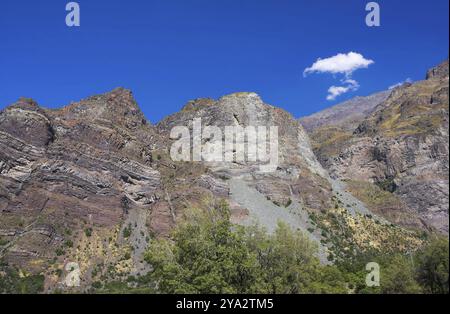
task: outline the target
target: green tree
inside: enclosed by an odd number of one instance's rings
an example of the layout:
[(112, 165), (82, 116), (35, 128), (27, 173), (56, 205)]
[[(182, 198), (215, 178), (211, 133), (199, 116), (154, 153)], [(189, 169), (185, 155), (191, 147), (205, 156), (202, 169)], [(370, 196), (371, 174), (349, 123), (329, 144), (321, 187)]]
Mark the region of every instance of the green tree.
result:
[(248, 229), (248, 241), (250, 249), (255, 252), (262, 271), (263, 281), (265, 285), (266, 292), (273, 293), (343, 293), (347, 292), (343, 278), (341, 274), (337, 268), (329, 266), (322, 266), (316, 256), (317, 252), (317, 246), (312, 242), (301, 232), (292, 231), (286, 224), (279, 222), (274, 235), (267, 235), (264, 231), (256, 226)]
[[(415, 278), (416, 274), (412, 257), (408, 255), (389, 253), (374, 250), (361, 253), (356, 256), (352, 259), (340, 265), (339, 265), (345, 275), (346, 279), (349, 283), (349, 287), (354, 293), (365, 294), (402, 294), (421, 293), (422, 290)], [(366, 276), (368, 273), (365, 268), (368, 262), (375, 262), (379, 264), (380, 268), (380, 286), (368, 287), (365, 281)]]
[(427, 246), (418, 252), (416, 256), (417, 266), (417, 277), (419, 282), (423, 287), (426, 292), (436, 294), (449, 294), (449, 243), (448, 239), (442, 238), (438, 238), (434, 240)]
[(185, 222), (180, 223), (173, 235), (173, 241), (162, 239), (150, 242), (150, 249), (146, 255), (146, 259), (154, 268), (154, 276), (161, 292), (170, 293), (250, 293), (258, 291), (259, 276), (260, 270), (258, 266), (256, 256), (249, 251), (244, 240), (244, 234), (242, 228), (234, 227), (229, 221), (229, 212), (227, 207), (223, 204), (210, 212), (204, 213), (199, 210), (193, 210), (188, 213)]
[(380, 292), (384, 294), (413, 294), (422, 292), (421, 288), (415, 279), (415, 270), (410, 256), (395, 254), (382, 264), (380, 271)]

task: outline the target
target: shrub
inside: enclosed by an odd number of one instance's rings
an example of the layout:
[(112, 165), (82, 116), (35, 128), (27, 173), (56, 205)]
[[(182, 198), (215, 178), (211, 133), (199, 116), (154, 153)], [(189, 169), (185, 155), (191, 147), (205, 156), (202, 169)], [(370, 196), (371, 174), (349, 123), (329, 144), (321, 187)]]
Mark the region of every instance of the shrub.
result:
[(285, 207), (289, 207), (292, 203), (292, 200), (289, 198), (285, 205)]
[(123, 229), (123, 237), (125, 238), (129, 238), (132, 232), (132, 228), (130, 223), (128, 226)]
[(72, 248), (73, 246), (73, 242), (71, 240), (67, 240), (65, 243), (66, 247)]
[(93, 236), (92, 235), (92, 228), (86, 228), (84, 231), (86, 236), (89, 237)]

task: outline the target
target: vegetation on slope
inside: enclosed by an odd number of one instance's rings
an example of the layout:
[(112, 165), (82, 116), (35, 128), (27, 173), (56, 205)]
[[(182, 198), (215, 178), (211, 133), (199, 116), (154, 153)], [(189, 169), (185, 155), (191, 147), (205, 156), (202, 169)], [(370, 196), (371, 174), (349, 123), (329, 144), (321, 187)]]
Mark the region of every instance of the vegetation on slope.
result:
[(4, 263), (5, 262), (0, 261), (0, 294), (6, 294), (4, 293), (13, 294), (33, 294), (42, 293), (44, 289), (44, 276), (39, 274), (35, 275), (31, 274), (25, 274), (21, 272), (17, 269), (9, 266)]
[[(378, 249), (356, 250), (352, 258), (337, 259), (335, 265), (321, 265), (316, 257), (317, 247), (301, 232), (291, 230), (281, 222), (272, 236), (257, 226), (245, 227), (233, 225), (229, 221), (229, 210), (225, 204), (206, 212), (194, 210), (188, 212), (186, 220), (178, 225), (171, 239), (152, 240), (145, 259), (155, 268), (150, 275), (159, 293), (444, 293), (448, 292), (448, 239), (438, 239), (434, 240), (416, 252), (411, 251), (407, 254), (383, 250), (384, 246)], [(381, 286), (368, 288), (365, 283), (367, 272), (364, 268), (368, 262), (378, 262), (381, 270)]]
[[(321, 265), (316, 256), (318, 247), (299, 231), (293, 231), (281, 222), (275, 233), (270, 235), (258, 226), (242, 227), (230, 223), (228, 207), (223, 204), (209, 211), (191, 210), (187, 212), (186, 219), (178, 225), (170, 239), (162, 238), (152, 240), (145, 258), (155, 269), (145, 276), (129, 276), (125, 281), (99, 281), (93, 283), (90, 292), (99, 293), (295, 293), (448, 293), (449, 253), (448, 239), (435, 237), (417, 250), (404, 253), (383, 250), (384, 246), (379, 249), (356, 250), (351, 258), (336, 258), (334, 265)], [(5, 264), (0, 264), (0, 293), (42, 293), (44, 288), (44, 276), (39, 274), (26, 274)], [(368, 262), (375, 262), (379, 264), (381, 281), (379, 287), (368, 287), (364, 281), (368, 273), (365, 268)]]
[(324, 126), (313, 131), (310, 136), (312, 143), (312, 147), (314, 151), (319, 158), (326, 156), (330, 157), (338, 155), (339, 152), (352, 137), (352, 133), (340, 127), (330, 126)]
[(383, 217), (389, 221), (396, 224), (400, 224), (403, 226), (414, 226), (414, 222), (418, 219), (416, 214), (410, 210), (402, 199), (391, 191), (395, 189), (393, 181), (389, 180), (386, 180), (377, 184), (365, 181), (346, 180), (346, 185), (350, 193), (365, 204), (371, 212)]
[(280, 223), (274, 235), (269, 235), (257, 226), (247, 228), (233, 225), (229, 220), (229, 209), (223, 205), (209, 212), (191, 211), (187, 220), (179, 224), (174, 233), (172, 240), (162, 239), (153, 241), (145, 258), (154, 268), (153, 276), (161, 293), (343, 293), (347, 291), (344, 279), (336, 267), (321, 265), (315, 256), (316, 246), (302, 233), (292, 231), (285, 225)]

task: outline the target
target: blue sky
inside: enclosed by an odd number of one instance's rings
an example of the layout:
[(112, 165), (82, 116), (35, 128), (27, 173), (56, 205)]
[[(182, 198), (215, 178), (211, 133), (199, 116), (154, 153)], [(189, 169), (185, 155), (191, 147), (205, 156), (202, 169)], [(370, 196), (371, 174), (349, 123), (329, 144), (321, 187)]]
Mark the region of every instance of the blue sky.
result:
[[(448, 58), (448, 0), (379, 0), (381, 11), (381, 27), (368, 28), (365, 24), (365, 0), (270, 0), (79, 0), (81, 11), (81, 27), (70, 28), (65, 25), (67, 0), (26, 1), (22, 0), (2, 0), (0, 4), (0, 108), (7, 106), (22, 96), (34, 98), (43, 106), (53, 108), (122, 86), (132, 90), (140, 106), (149, 120), (155, 123), (168, 114), (178, 111), (188, 100), (201, 97), (217, 97), (237, 91), (255, 91), (268, 103), (284, 108), (297, 117), (309, 114), (358, 95), (367, 95), (409, 78), (413, 80), (423, 79), (426, 69)], [(342, 76), (323, 73), (313, 73), (303, 77), (303, 71), (318, 59), (352, 51), (359, 53), (365, 58), (375, 61), (368, 68), (356, 70), (351, 77), (360, 84), (359, 89), (340, 96), (334, 101), (326, 100), (328, 87), (341, 83)]]

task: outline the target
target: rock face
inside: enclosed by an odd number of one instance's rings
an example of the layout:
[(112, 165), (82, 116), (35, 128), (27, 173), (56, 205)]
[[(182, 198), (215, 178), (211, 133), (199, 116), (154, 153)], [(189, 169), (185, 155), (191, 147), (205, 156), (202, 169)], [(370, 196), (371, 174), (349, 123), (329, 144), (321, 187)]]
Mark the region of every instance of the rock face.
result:
[[(215, 138), (203, 138), (204, 150), (216, 142), (223, 148), (222, 161), (202, 162), (209, 170), (210, 174), (220, 178), (230, 179), (237, 177), (254, 181), (254, 185), (258, 190), (277, 203), (284, 204), (296, 198), (310, 208), (320, 210), (322, 202), (327, 202), (330, 197), (330, 187), (326, 180), (327, 173), (317, 161), (310, 146), (308, 137), (302, 127), (290, 114), (283, 110), (266, 104), (254, 93), (237, 93), (222, 97), (216, 101), (209, 99), (199, 99), (188, 103), (180, 112), (166, 118), (157, 125), (160, 134), (167, 136), (174, 126), (187, 126), (192, 130), (193, 121), (200, 118), (203, 126), (218, 126), (225, 135), (225, 127), (239, 127), (243, 128), (254, 127), (257, 132), (259, 127), (265, 127), (267, 131), (264, 142), (267, 152), (270, 150), (269, 134), (270, 136), (270, 126), (278, 127), (278, 141), (277, 163), (272, 171), (265, 173), (261, 172), (261, 167), (269, 163), (259, 158), (252, 159), (250, 154), (246, 154), (244, 160), (236, 160), (236, 147), (226, 147), (224, 143), (225, 137)], [(323, 197), (305, 192), (309, 188), (324, 192)], [(247, 137), (235, 141), (239, 144), (247, 145), (249, 141)], [(225, 153), (229, 153), (235, 157), (233, 161), (225, 161)], [(304, 178), (309, 178), (310, 181), (306, 182)]]
[[(242, 160), (225, 161), (201, 162), (207, 169), (207, 175), (201, 177), (203, 186), (208, 185), (216, 195), (223, 196), (226, 188), (233, 211), (233, 218), (236, 222), (247, 224), (257, 221), (270, 231), (275, 230), (278, 220), (286, 221), (295, 229), (300, 229), (307, 233), (308, 224), (307, 210), (317, 211), (331, 207), (332, 189), (326, 172), (314, 156), (306, 133), (298, 122), (287, 112), (264, 103), (256, 93), (236, 93), (222, 97), (217, 101), (210, 99), (199, 99), (189, 102), (180, 112), (166, 118), (157, 125), (160, 134), (168, 135), (174, 126), (187, 126), (192, 132), (194, 119), (201, 119), (203, 126), (217, 126), (224, 134), (227, 127), (253, 128), (266, 127), (268, 132), (263, 142), (267, 145), (265, 149), (269, 150), (269, 130), (272, 125), (278, 128), (277, 163), (271, 172), (262, 172), (261, 167), (267, 163), (258, 159), (252, 160), (250, 153)], [(236, 157), (236, 147), (227, 147), (223, 144), (224, 136), (217, 138), (202, 139), (206, 149), (215, 142), (223, 147), (223, 158), (227, 152)], [(249, 141), (246, 135), (240, 140), (236, 139), (236, 143), (247, 146)], [(320, 244), (320, 237), (312, 236), (313, 240)]]
[[(339, 126), (331, 130), (328, 126), (315, 129), (311, 133), (314, 149), (320, 161), (329, 170), (331, 177), (346, 180), (372, 183), (378, 186), (369, 189), (381, 188), (377, 193), (390, 192), (389, 198), (397, 197), (396, 206), (392, 206), (392, 201), (379, 200), (377, 204), (373, 204), (373, 209), (401, 223), (406, 221), (399, 218), (408, 215), (407, 224), (418, 225), (423, 224), (448, 235), (448, 206), (449, 202), (448, 187), (449, 162), (448, 151), (448, 108), (449, 104), (448, 87), (448, 60), (427, 72), (427, 80), (401, 86), (392, 91), (388, 98), (377, 106), (361, 120), (352, 133)], [(356, 193), (366, 197), (369, 191), (363, 191), (361, 185), (353, 185)], [(412, 218), (413, 212), (420, 222)]]
[[(142, 213), (143, 225), (136, 233), (142, 232), (148, 236), (149, 230), (145, 226), (147, 218), (151, 222), (153, 204), (163, 197), (160, 173), (152, 167), (152, 139), (155, 133), (152, 126), (148, 125), (128, 90), (118, 89), (104, 95), (90, 98), (58, 110), (41, 109), (34, 101), (23, 99), (2, 111), (0, 117), (0, 229), (4, 235), (7, 230), (6, 246), (1, 248), (1, 256), (15, 265), (29, 265), (29, 260), (37, 258), (44, 264), (53, 257), (56, 250), (61, 255), (71, 256), (80, 255), (77, 260), (83, 273), (89, 272), (96, 258), (114, 261), (120, 259), (120, 252), (114, 252), (108, 242), (93, 248), (93, 241), (113, 236), (128, 218)], [(79, 248), (75, 249), (72, 243), (79, 243)], [(130, 222), (138, 226), (142, 221)]]

